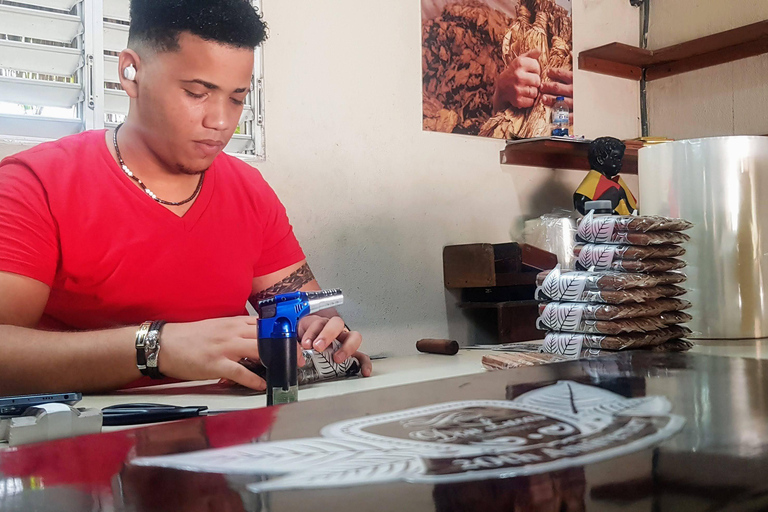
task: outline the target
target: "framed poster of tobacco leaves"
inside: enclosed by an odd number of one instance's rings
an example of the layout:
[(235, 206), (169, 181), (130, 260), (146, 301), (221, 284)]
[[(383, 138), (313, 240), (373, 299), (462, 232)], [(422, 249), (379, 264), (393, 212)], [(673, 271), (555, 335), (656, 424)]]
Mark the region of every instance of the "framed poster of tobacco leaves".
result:
[(510, 139), (549, 136), (551, 112), (558, 96), (563, 96), (568, 109), (573, 112), (573, 78), (571, 0), (422, 0), (422, 22), (423, 130)]

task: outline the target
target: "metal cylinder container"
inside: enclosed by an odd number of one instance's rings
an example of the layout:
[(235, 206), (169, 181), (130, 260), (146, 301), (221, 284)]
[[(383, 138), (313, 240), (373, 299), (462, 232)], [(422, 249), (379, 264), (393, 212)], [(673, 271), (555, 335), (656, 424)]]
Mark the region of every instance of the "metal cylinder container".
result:
[(684, 218), (696, 224), (688, 233), (693, 238), (687, 245), (688, 299), (694, 304), (691, 313), (695, 319), (689, 325), (699, 339), (736, 339), (768, 337), (768, 136), (728, 136), (677, 141), (650, 146), (639, 150), (639, 206), (641, 215), (660, 215)]

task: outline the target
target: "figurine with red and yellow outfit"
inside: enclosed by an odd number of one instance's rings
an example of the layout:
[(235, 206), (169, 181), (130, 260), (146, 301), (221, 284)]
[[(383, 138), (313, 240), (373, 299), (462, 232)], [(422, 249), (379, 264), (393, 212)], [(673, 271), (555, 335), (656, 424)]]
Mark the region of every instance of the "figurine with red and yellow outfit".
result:
[(588, 154), (591, 169), (574, 194), (574, 206), (582, 215), (586, 215), (585, 205), (586, 201), (601, 200), (610, 200), (613, 208), (613, 213), (619, 215), (631, 215), (637, 212), (637, 201), (629, 188), (618, 174), (621, 169), (625, 148), (624, 142), (612, 137), (602, 137), (591, 141)]

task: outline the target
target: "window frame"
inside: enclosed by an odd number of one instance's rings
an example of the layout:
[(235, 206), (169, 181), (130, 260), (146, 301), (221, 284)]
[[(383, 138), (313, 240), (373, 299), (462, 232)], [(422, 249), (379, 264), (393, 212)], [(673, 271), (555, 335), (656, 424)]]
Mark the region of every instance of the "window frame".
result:
[[(35, 121), (41, 125), (51, 126), (58, 121), (70, 124), (80, 123), (80, 132), (87, 130), (102, 129), (109, 126), (105, 123), (105, 100), (106, 102), (104, 43), (104, 0), (81, 0), (76, 6), (83, 28), (79, 40), (78, 48), (83, 52), (81, 65), (77, 72), (79, 82), (81, 86), (81, 96), (77, 105), (78, 119)], [(250, 139), (238, 138), (249, 146), (246, 152), (228, 153), (246, 161), (264, 161), (266, 157), (264, 128), (263, 61), (263, 50), (261, 45), (254, 50), (254, 71), (252, 79), (252, 86), (247, 102), (252, 106), (253, 118), (250, 124)], [(55, 139), (44, 137), (32, 137), (8, 133), (0, 135), (3, 144), (31, 145)], [(34, 116), (18, 116), (7, 114), (0, 114), (0, 122), (10, 123)], [(253, 5), (262, 13), (261, 0), (251, 0)], [(23, 4), (25, 0), (15, 0)]]

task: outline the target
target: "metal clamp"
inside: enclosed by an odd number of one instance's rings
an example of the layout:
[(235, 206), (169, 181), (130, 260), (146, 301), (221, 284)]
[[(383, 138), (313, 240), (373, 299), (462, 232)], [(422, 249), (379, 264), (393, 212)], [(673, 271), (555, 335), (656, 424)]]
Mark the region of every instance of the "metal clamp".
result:
[(23, 415), (6, 418), (0, 418), (0, 442), (8, 442), (10, 446), (15, 446), (100, 432), (102, 424), (102, 414), (100, 410), (93, 408), (77, 408), (64, 404), (56, 403), (54, 404), (45, 404), (28, 408)]

